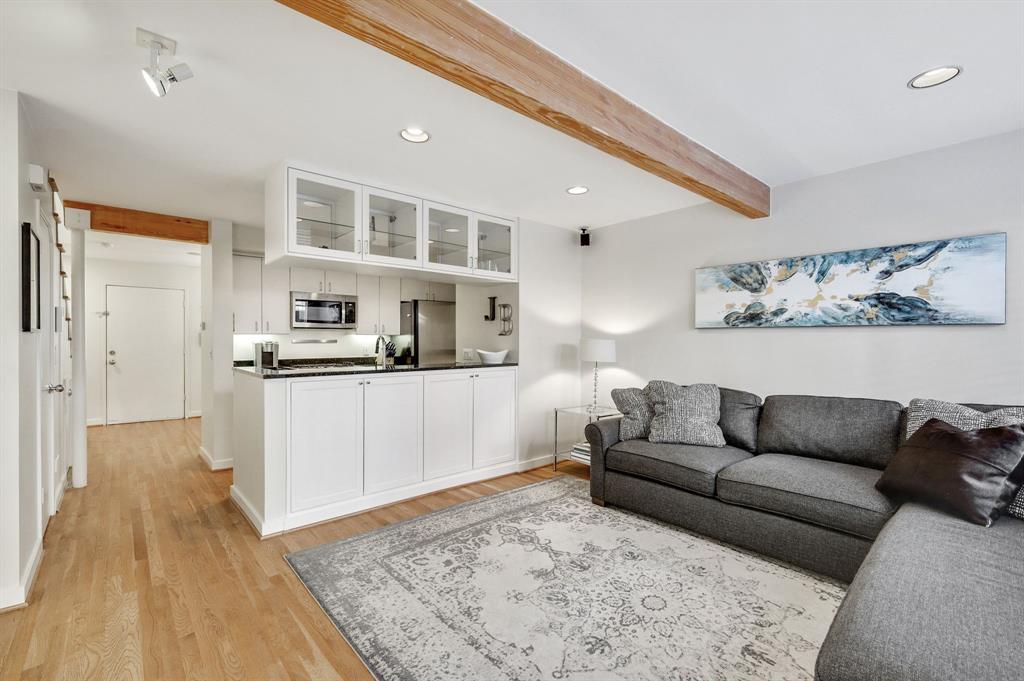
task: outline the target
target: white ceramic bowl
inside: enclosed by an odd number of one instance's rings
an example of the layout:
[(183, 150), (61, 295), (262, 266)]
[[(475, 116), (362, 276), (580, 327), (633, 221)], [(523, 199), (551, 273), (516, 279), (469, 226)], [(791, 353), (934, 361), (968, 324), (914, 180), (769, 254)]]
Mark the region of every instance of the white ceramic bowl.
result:
[(481, 359), (482, 364), (501, 364), (504, 360), (507, 354), (508, 350), (494, 351), (488, 351), (477, 349), (476, 351)]

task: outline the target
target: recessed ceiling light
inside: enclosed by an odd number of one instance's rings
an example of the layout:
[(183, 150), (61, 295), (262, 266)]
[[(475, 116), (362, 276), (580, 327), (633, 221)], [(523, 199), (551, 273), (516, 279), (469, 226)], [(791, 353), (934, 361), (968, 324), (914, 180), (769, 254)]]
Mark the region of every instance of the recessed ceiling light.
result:
[(430, 139), (430, 134), (423, 129), (412, 127), (408, 127), (400, 130), (400, 136), (406, 141), (414, 143), (424, 143)]
[(444, 231), (448, 233), (456, 233), (460, 232), (460, 228), (446, 228)]
[(304, 200), (302, 205), (309, 207), (320, 208), (325, 207), (325, 204), (317, 201), (309, 200)]
[(586, 193), (590, 190), (587, 186), (577, 185), (576, 186), (572, 186), (566, 189), (566, 192), (571, 195), (581, 195)]
[(926, 71), (912, 78), (907, 84), (910, 89), (923, 89), (933, 87), (947, 82), (959, 75), (963, 69), (958, 66), (943, 66)]

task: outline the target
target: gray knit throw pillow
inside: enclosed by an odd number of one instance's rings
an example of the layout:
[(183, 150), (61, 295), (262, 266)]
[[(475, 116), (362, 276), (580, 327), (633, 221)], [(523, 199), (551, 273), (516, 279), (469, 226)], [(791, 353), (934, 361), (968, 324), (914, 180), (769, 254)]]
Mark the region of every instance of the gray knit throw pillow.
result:
[[(907, 439), (926, 422), (932, 418), (936, 418), (961, 430), (974, 430), (985, 428), (1024, 424), (1024, 407), (1008, 407), (986, 412), (982, 412), (959, 404), (929, 399), (912, 399), (907, 411), (906, 434)], [(1007, 513), (1018, 518), (1024, 519), (1024, 489), (1021, 489), (1007, 509)]]
[(649, 394), (649, 385), (643, 389), (637, 388), (615, 389), (611, 390), (611, 396), (616, 407), (623, 415), (620, 425), (619, 436), (621, 441), (648, 438), (652, 419), (654, 415), (654, 409)]
[(649, 438), (650, 442), (698, 445), (721, 447), (726, 445), (723, 433), (718, 424), (720, 416), (720, 392), (715, 384), (698, 384), (683, 386), (664, 381), (653, 381), (648, 385), (654, 406), (655, 415), (651, 423)]

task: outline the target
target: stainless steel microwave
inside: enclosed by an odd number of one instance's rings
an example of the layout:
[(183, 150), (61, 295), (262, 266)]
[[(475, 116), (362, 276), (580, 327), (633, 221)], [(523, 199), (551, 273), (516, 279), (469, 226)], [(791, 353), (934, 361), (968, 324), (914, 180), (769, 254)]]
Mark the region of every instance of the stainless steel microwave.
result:
[(356, 328), (357, 298), (353, 296), (293, 291), (291, 295), (291, 329), (351, 329)]

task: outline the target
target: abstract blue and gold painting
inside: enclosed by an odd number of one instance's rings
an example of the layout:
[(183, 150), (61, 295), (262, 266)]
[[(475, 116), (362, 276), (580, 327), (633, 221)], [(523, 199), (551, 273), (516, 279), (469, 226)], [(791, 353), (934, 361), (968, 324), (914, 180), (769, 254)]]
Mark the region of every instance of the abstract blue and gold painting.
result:
[(711, 267), (697, 269), (695, 281), (695, 318), (697, 328), (734, 327), (788, 327), (825, 326), (1005, 324), (1005, 289), (1006, 233), (1000, 233)]

